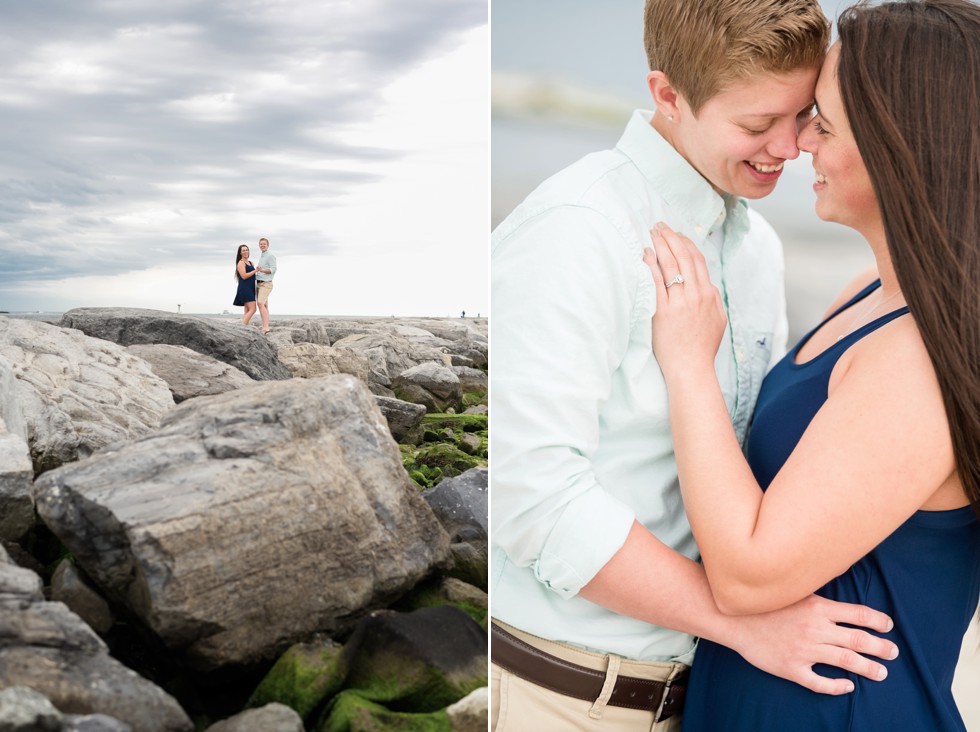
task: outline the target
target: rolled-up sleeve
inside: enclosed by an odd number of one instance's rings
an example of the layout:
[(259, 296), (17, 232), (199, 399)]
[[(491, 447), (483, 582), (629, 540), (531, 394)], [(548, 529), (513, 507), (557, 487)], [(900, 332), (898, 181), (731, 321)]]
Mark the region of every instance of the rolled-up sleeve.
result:
[(586, 207), (562, 206), (532, 215), (507, 233), (495, 232), (492, 257), (491, 380), (491, 515), (493, 540), (517, 566), (530, 567), (538, 581), (563, 597), (575, 596), (624, 544), (634, 518), (634, 510), (599, 483), (591, 461), (598, 444), (602, 403), (610, 397), (612, 376), (628, 348), (638, 280), (636, 266), (619, 230), (599, 213)]

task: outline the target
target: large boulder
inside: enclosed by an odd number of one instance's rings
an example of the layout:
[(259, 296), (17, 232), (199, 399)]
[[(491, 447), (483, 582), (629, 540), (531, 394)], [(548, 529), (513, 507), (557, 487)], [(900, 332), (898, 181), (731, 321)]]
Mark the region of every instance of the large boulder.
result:
[(158, 425), (163, 414), (173, 408), (174, 402), (167, 384), (154, 374), (146, 362), (113, 343), (38, 321), (0, 317), (0, 355), (8, 363), (15, 378), (7, 384), (3, 399), (14, 403), (4, 411), (16, 411), (23, 423), (35, 473), (86, 457), (110, 444), (139, 437)]
[(450, 367), (430, 362), (426, 362), (403, 371), (392, 381), (391, 387), (397, 398), (424, 405), (428, 412), (437, 412), (458, 411), (462, 408), (463, 393), (459, 379)]
[(422, 432), (420, 426), (421, 422), (427, 411), (425, 406), (400, 400), (392, 397), (377, 396), (376, 400), (387, 421), (390, 430), (395, 440), (399, 443), (417, 444), (421, 437)]
[(345, 373), (354, 376), (369, 385), (369, 363), (366, 357), (349, 348), (325, 346), (313, 343), (299, 343), (278, 348), (278, 357), (286, 366), (294, 377), (309, 378), (326, 375)]
[(448, 537), (403, 470), (399, 450), (370, 392), (352, 376), (342, 375), (262, 384), (236, 392), (190, 400), (175, 408), (155, 433), (123, 447), (49, 473), (34, 484), (39, 516), (70, 550), (80, 566), (110, 599), (124, 603), (171, 648), (180, 649), (202, 669), (262, 660), (316, 631), (342, 631), (370, 608), (381, 607), (401, 595), (448, 557)]
[(110, 656), (105, 645), (91, 629), (61, 603), (44, 601), (41, 578), (29, 570), (10, 564), (5, 553), (0, 552), (0, 688), (29, 687), (50, 700), (60, 711), (81, 714), (102, 714), (127, 723), (134, 732), (189, 732), (194, 729), (191, 721), (175, 700), (158, 687), (124, 666)]
[(137, 344), (126, 348), (132, 353), (148, 362), (153, 372), (167, 383), (173, 395), (175, 403), (199, 396), (219, 394), (253, 384), (255, 380), (237, 368), (211, 357), (185, 347), (165, 344)]
[(259, 329), (243, 327), (240, 322), (200, 316), (175, 314), (163, 311), (133, 308), (80, 308), (67, 311), (60, 321), (61, 326), (79, 329), (88, 335), (127, 346), (139, 344), (165, 344), (183, 346), (233, 366), (257, 380), (283, 380), (291, 377), (287, 368), (277, 360), (274, 347), (268, 342)]
[(438, 348), (431, 345), (414, 343), (403, 335), (393, 332), (373, 332), (347, 336), (335, 342), (333, 347), (343, 347), (353, 349), (366, 357), (370, 365), (369, 376), (370, 384), (373, 392), (386, 396), (392, 395), (388, 390), (396, 376), (420, 363), (429, 362), (445, 364), (449, 361), (447, 354)]

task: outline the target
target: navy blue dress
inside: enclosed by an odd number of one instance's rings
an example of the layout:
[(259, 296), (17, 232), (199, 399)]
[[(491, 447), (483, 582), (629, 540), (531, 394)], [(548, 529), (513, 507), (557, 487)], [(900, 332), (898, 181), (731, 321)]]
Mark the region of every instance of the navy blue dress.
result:
[[(896, 626), (887, 636), (899, 646), (899, 659), (886, 662), (889, 676), (879, 683), (825, 665), (814, 666), (815, 672), (828, 677), (849, 677), (855, 682), (855, 692), (837, 697), (817, 694), (755, 668), (730, 649), (704, 640), (699, 643), (685, 705), (683, 732), (834, 732), (961, 731), (966, 730), (952, 697), (951, 684), (962, 641), (980, 597), (980, 522), (971, 507), (942, 511), (918, 511), (870, 553), (818, 591), (819, 595), (839, 601), (864, 604), (890, 614)], [(808, 362), (795, 364), (796, 353), (820, 326), (809, 332), (767, 376), (763, 383), (748, 441), (747, 458), (760, 485), (767, 488), (826, 398), (830, 373), (843, 352), (867, 334), (909, 311), (904, 307), (879, 318), (847, 336)], [(864, 298), (881, 284), (876, 280), (826, 320)]]
[[(248, 302), (256, 301), (255, 276), (247, 278), (238, 277), (238, 285), (235, 299), (232, 305), (241, 306)], [(245, 269), (246, 273), (254, 271), (254, 267), (250, 264), (246, 262)]]

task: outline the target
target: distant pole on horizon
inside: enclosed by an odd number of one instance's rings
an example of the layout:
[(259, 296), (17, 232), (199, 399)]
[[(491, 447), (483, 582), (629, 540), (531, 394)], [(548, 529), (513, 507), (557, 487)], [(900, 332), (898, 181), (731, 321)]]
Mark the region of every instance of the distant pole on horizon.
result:
[(177, 304), (177, 311), (179, 315), (181, 311), (181, 304)]

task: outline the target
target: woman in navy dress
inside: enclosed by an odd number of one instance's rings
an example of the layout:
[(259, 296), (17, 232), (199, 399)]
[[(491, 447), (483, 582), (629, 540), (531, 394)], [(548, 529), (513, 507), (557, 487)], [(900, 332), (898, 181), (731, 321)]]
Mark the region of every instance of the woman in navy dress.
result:
[[(667, 380), (681, 489), (715, 601), (729, 614), (758, 613), (786, 606), (812, 594), (874, 607), (895, 620), (886, 636), (900, 648), (898, 658), (886, 662), (887, 678), (879, 682), (817, 664), (811, 677), (838, 695), (817, 694), (758, 670), (728, 649), (702, 640), (696, 655), (684, 713), (684, 732), (965, 730), (950, 690), (963, 636), (974, 617), (980, 591), (980, 132), (980, 7), (967, 0), (906, 0), (851, 8), (839, 18), (839, 41), (830, 51), (816, 86), (817, 115), (800, 131), (799, 147), (813, 155), (817, 215), (854, 228), (866, 238), (878, 266), (848, 286), (818, 325), (770, 372), (762, 386), (744, 457), (712, 367), (725, 322), (720, 293), (710, 284), (703, 258), (690, 241), (665, 228), (654, 234), (655, 255), (647, 255), (658, 291), (652, 343)], [(839, 650), (826, 660), (841, 666)]]
[(242, 323), (247, 326), (251, 318), (255, 314), (257, 307), (256, 302), (255, 269), (249, 259), (249, 249), (247, 245), (241, 245), (237, 250), (236, 254), (235, 275), (237, 283), (237, 290), (233, 305), (238, 306), (244, 306), (244, 312)]

